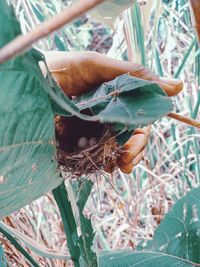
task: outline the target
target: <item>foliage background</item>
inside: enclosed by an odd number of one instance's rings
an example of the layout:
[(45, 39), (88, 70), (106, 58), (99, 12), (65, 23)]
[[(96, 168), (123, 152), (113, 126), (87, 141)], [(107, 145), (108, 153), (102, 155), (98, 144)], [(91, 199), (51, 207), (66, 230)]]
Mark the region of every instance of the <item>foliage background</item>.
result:
[[(86, 215), (92, 215), (93, 226), (96, 232), (96, 241), (98, 250), (129, 248), (134, 249), (139, 242), (143, 240), (147, 241), (151, 239), (155, 229), (171, 206), (192, 188), (198, 187), (200, 182), (199, 143), (200, 132), (177, 122), (165, 118), (153, 125), (150, 140), (144, 159), (135, 169), (131, 175), (125, 175), (118, 171), (109, 179), (112, 185), (103, 177), (98, 177), (85, 210)], [(125, 11), (114, 25), (114, 19), (110, 21), (108, 26), (103, 25), (87, 16), (77, 21), (42, 41), (38, 42), (37, 47), (47, 50), (55, 49), (64, 50), (95, 50), (115, 58), (131, 60), (144, 63), (155, 72), (168, 76), (180, 77), (184, 82), (184, 90), (174, 101), (175, 110), (185, 115), (200, 119), (198, 113), (200, 100), (199, 85), (199, 62), (199, 51), (195, 38), (195, 34), (189, 4), (187, 0), (175, 1), (150, 0), (145, 4), (139, 3), (139, 7), (142, 17), (140, 21), (134, 9)], [(37, 242), (32, 249), (26, 248), (30, 254), (42, 266), (69, 266), (67, 261), (50, 259), (46, 257), (56, 251), (60, 252), (63, 258), (67, 258), (66, 243), (60, 216), (52, 194), (48, 194), (4, 219), (5, 223), (15, 228), (21, 235), (25, 234), (42, 245), (43, 251), (40, 257), (35, 253), (38, 247)], [(12, 0), (24, 33), (46, 18), (60, 11), (67, 2), (56, 0), (52, 1), (36, 0), (27, 1), (19, 0)], [(0, 235), (9, 263), (13, 266), (29, 266), (25, 259), (4, 237)], [(144, 34), (137, 29), (144, 30)], [(145, 39), (145, 46), (141, 45)]]

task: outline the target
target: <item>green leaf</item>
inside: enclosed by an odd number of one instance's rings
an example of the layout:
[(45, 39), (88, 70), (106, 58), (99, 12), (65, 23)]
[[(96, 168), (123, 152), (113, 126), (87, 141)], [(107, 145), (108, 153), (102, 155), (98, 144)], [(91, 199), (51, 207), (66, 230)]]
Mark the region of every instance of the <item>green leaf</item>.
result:
[(93, 185), (92, 181), (88, 180), (89, 181), (85, 181), (81, 184), (79, 193), (77, 199), (77, 204), (79, 211), (80, 222), (81, 230), (81, 236), (79, 240), (80, 247), (85, 264), (85, 266), (90, 267), (97, 267), (97, 259), (96, 255), (92, 249), (95, 234), (92, 227), (91, 220), (87, 218), (83, 215), (83, 210), (88, 198), (93, 186)]
[(1, 35), (0, 42), (0, 48), (2, 47), (12, 40), (18, 35), (22, 33), (21, 32), (19, 24), (17, 21), (12, 8), (8, 8), (8, 6), (4, 0), (1, 0), (0, 3), (0, 37)]
[(150, 252), (132, 252), (131, 250), (127, 251), (123, 250), (122, 251), (118, 251), (114, 252), (110, 251), (103, 252), (100, 254), (99, 261), (99, 267), (160, 267), (175, 267), (179, 266), (184, 267), (191, 267), (195, 266), (195, 264), (189, 261), (170, 255), (164, 254), (166, 253)]
[(0, 246), (0, 266), (3, 267), (7, 267), (5, 253), (4, 255), (4, 251), (1, 245)]
[(68, 248), (73, 261), (75, 267), (79, 267), (80, 266), (79, 262), (81, 253), (79, 246), (79, 238), (78, 236), (76, 222), (73, 213), (71, 204), (68, 195), (64, 182), (61, 185), (52, 191), (57, 204), (60, 211), (64, 228), (66, 235)]
[(179, 78), (179, 77), (181, 73), (183, 69), (184, 71), (184, 67), (187, 62), (190, 55), (193, 49), (198, 42), (196, 37), (193, 38), (195, 39), (193, 39), (189, 48), (186, 52), (182, 60), (180, 65), (177, 70), (174, 76), (174, 78)]
[(89, 108), (98, 120), (103, 123), (115, 123), (119, 128), (123, 129), (126, 124), (129, 128), (129, 130), (146, 125), (154, 122), (168, 113), (172, 110), (172, 102), (171, 100), (158, 85), (150, 81), (146, 81), (126, 74), (124, 74), (109, 82), (105, 83), (96, 90), (96, 89), (77, 98), (74, 102), (80, 110), (83, 110)]
[[(196, 263), (200, 263), (200, 205), (200, 188), (198, 188), (193, 190), (175, 204), (170, 212), (166, 215), (164, 219), (158, 227), (154, 235), (153, 241), (149, 242), (148, 247), (149, 249), (163, 253), (172, 255), (183, 258)], [(146, 247), (142, 248), (140, 245), (140, 249), (146, 250)]]
[[(1, 127), (0, 136), (0, 217), (5, 216), (29, 203), (40, 196), (58, 186), (61, 182), (57, 168), (57, 163), (55, 159), (56, 150), (55, 143), (54, 116), (49, 97), (46, 92), (48, 85), (43, 77), (38, 64), (36, 53), (29, 52), (0, 65), (0, 123)], [(12, 9), (7, 6), (4, 1), (0, 1), (0, 46), (2, 46), (20, 33), (19, 25), (14, 16)]]
[(34, 3), (30, 2), (30, 4), (34, 13), (39, 21), (41, 22), (45, 21), (46, 17), (44, 15), (40, 6), (36, 3)]
[[(92, 249), (94, 236), (94, 232), (91, 224), (91, 220), (83, 215), (83, 210), (92, 188), (94, 184), (90, 181), (84, 181), (83, 183), (75, 182), (72, 184), (72, 188), (68, 183), (68, 187), (66, 188), (64, 183), (57, 188), (53, 190), (53, 194), (59, 208), (61, 215), (66, 235), (68, 247), (73, 261), (75, 266), (97, 267), (97, 259), (95, 254)], [(80, 234), (78, 236), (77, 228), (81, 229), (80, 230)]]
[(61, 39), (57, 33), (55, 33), (54, 36), (54, 40), (55, 44), (59, 51), (66, 51), (66, 48), (64, 43)]
[[(137, 1), (136, 0), (131, 11), (131, 18), (130, 25), (132, 36), (130, 36), (130, 38), (132, 37), (130, 44), (132, 46), (135, 48), (136, 49), (132, 50), (132, 53), (136, 55), (138, 54), (140, 57), (140, 61), (137, 63), (140, 63), (146, 66), (147, 64), (146, 58), (145, 41), (144, 30), (142, 22), (142, 17), (139, 5)], [(133, 49), (132, 47), (130, 48)]]

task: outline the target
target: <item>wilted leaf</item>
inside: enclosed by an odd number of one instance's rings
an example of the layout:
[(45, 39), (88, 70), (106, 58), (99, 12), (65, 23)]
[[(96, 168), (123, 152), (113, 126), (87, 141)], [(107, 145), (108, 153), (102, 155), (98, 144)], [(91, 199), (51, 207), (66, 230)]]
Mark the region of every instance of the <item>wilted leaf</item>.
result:
[[(0, 136), (0, 217), (7, 215), (16, 210), (24, 206), (60, 184), (59, 173), (57, 173), (57, 163), (55, 159), (55, 146), (54, 119), (49, 97), (45, 91), (47, 84), (42, 75), (37, 63), (37, 59), (30, 52), (25, 54), (0, 65), (0, 123), (1, 127)], [(5, 3), (5, 1), (0, 1), (0, 48), (20, 33), (20, 28), (12, 10)]]

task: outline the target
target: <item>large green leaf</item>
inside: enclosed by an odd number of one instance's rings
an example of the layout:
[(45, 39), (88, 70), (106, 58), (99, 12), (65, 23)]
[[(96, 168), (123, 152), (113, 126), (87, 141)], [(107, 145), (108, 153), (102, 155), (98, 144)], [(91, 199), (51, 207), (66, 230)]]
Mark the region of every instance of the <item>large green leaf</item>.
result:
[(154, 122), (168, 113), (172, 110), (172, 101), (157, 84), (134, 77), (127, 74), (124, 74), (109, 82), (105, 83), (97, 89), (83, 95), (75, 100), (74, 103), (82, 110), (90, 108), (100, 122), (105, 123), (113, 123), (119, 125), (121, 125), (122, 130), (126, 124), (130, 130), (137, 127), (147, 125)]
[(200, 188), (198, 188), (193, 190), (175, 204), (170, 212), (165, 217), (155, 232), (153, 240), (140, 245), (135, 252), (129, 251), (109, 251), (105, 252), (100, 255), (100, 267), (104, 267), (109, 266), (109, 267), (132, 266), (152, 267), (157, 266), (167, 267), (174, 266), (200, 266), (200, 192)]
[[(55, 144), (54, 121), (53, 113), (49, 97), (46, 92), (47, 83), (43, 78), (36, 59), (30, 52), (27, 53), (0, 65), (0, 123), (1, 127), (0, 136), (0, 217), (7, 215), (21, 207), (29, 203), (43, 194), (59, 185), (61, 181), (57, 172), (57, 163), (55, 159)], [(5, 2), (0, 0), (0, 48), (20, 33), (20, 28), (18, 23), (11, 8), (9, 8)]]
[(195, 264), (186, 260), (163, 253), (153, 252), (137, 252), (133, 253), (131, 250), (127, 251), (105, 252), (104, 252), (100, 254), (99, 263), (99, 267), (175, 267), (179, 266), (184, 267), (191, 267), (195, 266)]

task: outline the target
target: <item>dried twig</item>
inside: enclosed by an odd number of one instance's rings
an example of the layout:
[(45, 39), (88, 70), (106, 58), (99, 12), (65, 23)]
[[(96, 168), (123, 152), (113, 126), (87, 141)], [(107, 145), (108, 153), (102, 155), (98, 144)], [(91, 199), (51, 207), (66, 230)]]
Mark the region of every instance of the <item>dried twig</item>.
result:
[(16, 55), (23, 52), (25, 50), (37, 41), (43, 38), (57, 30), (89, 10), (93, 8), (105, 0), (80, 0), (72, 6), (68, 8), (65, 9), (65, 10), (54, 17), (46, 21), (38, 26), (34, 30), (30, 32), (25, 35), (21, 35), (16, 38), (1, 49), (0, 50), (0, 63), (2, 63)]
[(184, 123), (200, 129), (200, 122), (196, 120), (189, 118), (186, 117), (176, 113), (172, 112), (166, 115), (169, 117), (175, 119)]
[(191, 0), (191, 5), (192, 7), (195, 20), (195, 25), (199, 40), (200, 43), (200, 0)]

